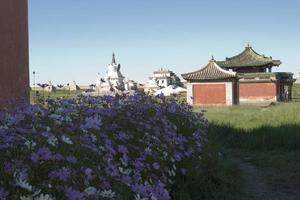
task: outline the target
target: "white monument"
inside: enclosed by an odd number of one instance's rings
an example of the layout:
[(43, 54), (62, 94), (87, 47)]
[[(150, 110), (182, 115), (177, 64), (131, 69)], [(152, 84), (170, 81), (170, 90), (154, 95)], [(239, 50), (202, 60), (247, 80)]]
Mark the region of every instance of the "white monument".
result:
[(112, 59), (112, 63), (108, 65), (108, 70), (107, 70), (105, 78), (103, 79), (99, 77), (96, 82), (97, 91), (101, 93), (114, 92), (124, 91), (124, 77), (121, 73), (120, 71), (121, 65), (116, 63), (115, 56), (115, 55), (113, 52)]

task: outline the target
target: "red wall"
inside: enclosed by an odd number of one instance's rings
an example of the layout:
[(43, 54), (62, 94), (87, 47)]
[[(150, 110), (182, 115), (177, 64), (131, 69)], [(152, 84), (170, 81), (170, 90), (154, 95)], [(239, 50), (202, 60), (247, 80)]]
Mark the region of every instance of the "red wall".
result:
[(0, 0), (0, 104), (4, 105), (4, 100), (11, 100), (24, 97), (28, 99), (29, 83), (29, 69), (28, 46), (28, 9), (27, 0)]
[(201, 84), (197, 85), (193, 85), (193, 104), (196, 105), (225, 105), (226, 103), (226, 91), (225, 84)]
[(248, 100), (254, 99), (252, 100), (259, 99), (270, 99), (275, 97), (276, 95), (277, 97), (277, 90), (276, 83), (239, 83), (239, 95), (240, 99), (250, 99)]

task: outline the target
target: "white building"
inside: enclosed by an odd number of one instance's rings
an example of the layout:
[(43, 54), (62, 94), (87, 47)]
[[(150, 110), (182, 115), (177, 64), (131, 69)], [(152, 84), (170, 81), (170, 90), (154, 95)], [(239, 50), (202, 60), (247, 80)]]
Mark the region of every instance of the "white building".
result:
[(124, 77), (120, 71), (121, 65), (116, 63), (115, 56), (115, 55), (113, 52), (112, 59), (112, 63), (108, 65), (108, 70), (107, 70), (105, 78), (103, 79), (99, 77), (100, 78), (97, 78), (96, 84), (97, 90), (99, 90), (101, 92), (107, 92), (112, 91), (110, 92), (117, 91), (122, 91), (125, 89), (124, 86)]
[(51, 92), (55, 91), (56, 89), (56, 88), (52, 83), (50, 80), (48, 85), (47, 83), (47, 85), (44, 89), (44, 91)]
[(69, 84), (69, 90), (71, 91), (75, 91), (80, 90), (80, 88), (76, 83), (74, 80), (73, 82)]
[(295, 82), (296, 84), (300, 84), (300, 71), (295, 77), (296, 81)]
[(126, 80), (128, 81), (124, 81), (124, 89), (128, 91), (129, 90), (137, 90), (137, 87), (138, 83), (133, 80)]
[(144, 87), (144, 91), (147, 92), (154, 92), (162, 88), (165, 88), (169, 86), (170, 85), (181, 85), (180, 79), (177, 76), (173, 71), (162, 68), (159, 69), (153, 72), (153, 75), (149, 77), (149, 79), (147, 82)]

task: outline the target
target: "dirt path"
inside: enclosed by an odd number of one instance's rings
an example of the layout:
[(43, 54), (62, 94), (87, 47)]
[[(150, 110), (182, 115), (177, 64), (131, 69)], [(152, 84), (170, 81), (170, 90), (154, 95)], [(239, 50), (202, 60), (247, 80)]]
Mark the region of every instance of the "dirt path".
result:
[(289, 185), (283, 184), (272, 181), (276, 175), (270, 170), (265, 170), (258, 168), (252, 163), (240, 160), (236, 160), (237, 163), (241, 171), (244, 175), (245, 185), (245, 194), (243, 200), (300, 200), (300, 188), (293, 185)]

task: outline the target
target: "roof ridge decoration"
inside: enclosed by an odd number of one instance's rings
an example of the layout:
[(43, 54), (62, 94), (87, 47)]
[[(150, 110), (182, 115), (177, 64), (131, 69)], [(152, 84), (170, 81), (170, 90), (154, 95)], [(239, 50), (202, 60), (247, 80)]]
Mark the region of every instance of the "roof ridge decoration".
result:
[(244, 48), (246, 49), (244, 51), (237, 55), (232, 57), (227, 57), (225, 61), (217, 61), (218, 65), (222, 67), (222, 68), (241, 67), (249, 67), (256, 66), (254, 67), (271, 66), (278, 66), (282, 63), (281, 62), (280, 60), (273, 60), (271, 56), (269, 57), (267, 57), (258, 53), (249, 45), (248, 46)]
[(206, 66), (199, 70), (189, 73), (182, 74), (182, 77), (186, 80), (220, 80), (225, 79), (236, 78), (236, 72), (232, 72), (221, 68), (216, 62), (213, 58), (212, 58)]

